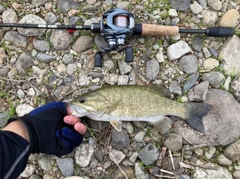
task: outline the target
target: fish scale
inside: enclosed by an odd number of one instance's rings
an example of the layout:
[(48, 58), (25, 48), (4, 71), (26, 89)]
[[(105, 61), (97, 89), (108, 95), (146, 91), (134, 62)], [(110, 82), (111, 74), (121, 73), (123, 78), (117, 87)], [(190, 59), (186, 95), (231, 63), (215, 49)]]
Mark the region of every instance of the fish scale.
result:
[(204, 126), (202, 122), (202, 117), (206, 115), (211, 109), (211, 105), (204, 103), (181, 103), (167, 98), (156, 88), (144, 86), (119, 86), (107, 86), (87, 93), (80, 96), (68, 104), (73, 114), (80, 117), (85, 116), (97, 121), (109, 121), (117, 130), (121, 130), (122, 126), (121, 121), (146, 121), (151, 123), (161, 132), (162, 129), (166, 127), (171, 127), (169, 119), (167, 122), (163, 116), (168, 115), (176, 116), (184, 120), (194, 129), (200, 132), (204, 132)]

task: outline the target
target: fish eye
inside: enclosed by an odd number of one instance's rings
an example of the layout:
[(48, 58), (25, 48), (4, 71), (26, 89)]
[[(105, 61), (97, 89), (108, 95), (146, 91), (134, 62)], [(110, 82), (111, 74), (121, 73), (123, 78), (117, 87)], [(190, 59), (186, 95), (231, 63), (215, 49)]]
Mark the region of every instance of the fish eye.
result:
[(84, 99), (80, 99), (79, 101), (80, 103), (84, 103), (86, 101)]

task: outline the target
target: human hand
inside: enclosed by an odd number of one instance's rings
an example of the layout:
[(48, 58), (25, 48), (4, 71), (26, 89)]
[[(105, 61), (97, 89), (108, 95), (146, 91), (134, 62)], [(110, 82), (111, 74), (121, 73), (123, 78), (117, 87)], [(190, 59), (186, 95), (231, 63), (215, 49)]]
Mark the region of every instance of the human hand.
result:
[(71, 116), (71, 111), (67, 108), (65, 103), (61, 102), (51, 102), (43, 106), (35, 109), (28, 114), (21, 117), (15, 117), (10, 119), (9, 122), (17, 120), (21, 120), (25, 125), (27, 129), (30, 142), (30, 149), (31, 153), (43, 153), (56, 155), (58, 156), (65, 155), (73, 151), (74, 147), (80, 145), (82, 141), (84, 135), (86, 131), (86, 126), (80, 123), (80, 119), (73, 116)]

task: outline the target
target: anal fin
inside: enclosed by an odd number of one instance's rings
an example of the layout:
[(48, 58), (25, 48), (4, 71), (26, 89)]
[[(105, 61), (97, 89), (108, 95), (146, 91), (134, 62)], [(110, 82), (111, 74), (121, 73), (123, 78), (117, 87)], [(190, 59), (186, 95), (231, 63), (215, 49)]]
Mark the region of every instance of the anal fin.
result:
[(120, 131), (118, 132), (122, 131), (122, 122), (117, 120), (111, 120), (110, 122), (113, 127), (118, 131)]
[(169, 132), (172, 127), (173, 122), (170, 118), (163, 116), (164, 117), (160, 117), (160, 119), (153, 122), (149, 122), (162, 134), (165, 134)]

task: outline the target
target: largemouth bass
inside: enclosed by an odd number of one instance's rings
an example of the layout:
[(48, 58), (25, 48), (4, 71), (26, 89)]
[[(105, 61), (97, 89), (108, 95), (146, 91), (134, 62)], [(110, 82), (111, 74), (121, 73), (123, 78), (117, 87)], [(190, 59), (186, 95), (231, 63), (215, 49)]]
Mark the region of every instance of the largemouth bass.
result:
[(101, 121), (107, 121), (111, 123), (119, 132), (122, 128), (122, 121), (146, 121), (151, 123), (160, 131), (166, 127), (169, 127), (170, 122), (165, 120), (165, 115), (170, 115), (179, 117), (184, 120), (189, 125), (194, 129), (200, 132), (204, 132), (204, 126), (202, 121), (202, 117), (208, 113), (211, 109), (211, 105), (204, 103), (183, 103), (172, 100), (167, 98), (159, 91), (154, 88), (150, 88), (145, 86), (107, 86), (84, 94), (80, 96), (68, 104), (73, 115), (79, 117), (86, 116), (92, 120)]

